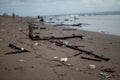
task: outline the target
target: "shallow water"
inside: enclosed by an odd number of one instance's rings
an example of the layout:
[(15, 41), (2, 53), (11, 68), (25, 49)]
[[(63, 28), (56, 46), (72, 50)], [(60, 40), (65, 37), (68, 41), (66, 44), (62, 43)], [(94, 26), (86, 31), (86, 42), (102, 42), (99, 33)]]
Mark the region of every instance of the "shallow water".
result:
[(105, 15), (107, 16), (103, 15), (105, 16), (89, 16), (81, 18), (78, 22), (87, 23), (91, 25), (83, 25), (83, 27), (81, 27), (81, 29), (86, 30), (98, 32), (103, 32), (108, 34), (119, 35), (120, 37), (120, 15)]
[[(56, 18), (56, 16), (53, 21), (57, 24), (63, 23), (64, 24), (74, 24), (81, 23), (90, 24), (88, 25), (82, 25), (82, 27), (73, 27), (75, 28), (85, 30), (97, 32), (101, 32), (106, 34), (119, 35), (120, 37), (120, 15), (103, 15), (89, 16), (78, 16), (77, 14), (77, 18), (79, 19), (75, 20), (74, 21), (74, 16), (73, 15), (71, 16), (61, 16)], [(66, 19), (70, 19), (67, 21), (63, 21)], [(58, 20), (55, 19), (60, 19)], [(71, 27), (70, 25), (69, 27)]]

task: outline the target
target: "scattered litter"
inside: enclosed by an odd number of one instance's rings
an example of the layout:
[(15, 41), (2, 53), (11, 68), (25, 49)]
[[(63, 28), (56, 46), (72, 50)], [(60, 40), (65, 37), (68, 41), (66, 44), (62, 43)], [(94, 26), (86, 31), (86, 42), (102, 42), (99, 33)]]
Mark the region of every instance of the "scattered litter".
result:
[(61, 58), (60, 61), (63, 62), (67, 62), (68, 60), (68, 58)]
[(18, 61), (23, 62), (26, 60), (21, 59)]
[(22, 46), (21, 50), (24, 51), (25, 50)]
[(58, 42), (63, 45), (57, 45), (59, 46), (66, 47), (67, 44), (68, 46), (68, 42), (64, 40), (59, 40)]
[(52, 58), (56, 59), (59, 57), (56, 56)]
[(102, 72), (100, 72), (100, 78), (102, 79), (106, 79), (112, 77), (112, 75), (108, 73)]
[(38, 46), (40, 44), (38, 43), (34, 43), (35, 46)]
[(90, 64), (89, 65), (89, 69), (95, 69), (96, 67), (96, 65)]

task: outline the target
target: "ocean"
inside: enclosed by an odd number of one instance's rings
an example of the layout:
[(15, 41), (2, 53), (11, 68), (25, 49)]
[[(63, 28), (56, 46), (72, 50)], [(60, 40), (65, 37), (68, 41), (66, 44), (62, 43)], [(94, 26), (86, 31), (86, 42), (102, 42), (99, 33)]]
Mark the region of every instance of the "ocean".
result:
[(67, 15), (63, 16), (59, 16), (49, 17), (51, 19), (48, 21), (55, 22), (54, 24), (70, 24), (68, 25), (73, 24), (75, 24), (82, 23), (83, 25), (77, 27), (73, 26), (75, 27), (71, 26), (66, 26), (69, 27), (75, 28), (79, 29), (91, 31), (98, 32), (102, 33), (107, 34), (117, 35), (120, 36), (120, 15), (89, 15), (91, 16), (87, 15), (83, 16), (75, 15)]

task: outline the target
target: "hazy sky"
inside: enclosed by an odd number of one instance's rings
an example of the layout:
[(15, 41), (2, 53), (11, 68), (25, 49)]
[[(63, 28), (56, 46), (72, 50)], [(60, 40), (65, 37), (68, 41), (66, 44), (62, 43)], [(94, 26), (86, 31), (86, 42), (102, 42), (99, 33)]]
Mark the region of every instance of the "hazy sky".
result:
[(94, 12), (111, 11), (120, 11), (120, 0), (0, 0), (0, 14), (2, 14), (6, 12), (7, 13), (12, 14), (14, 12), (19, 15), (29, 16), (42, 15), (48, 15), (70, 13), (79, 13), (90, 12)]

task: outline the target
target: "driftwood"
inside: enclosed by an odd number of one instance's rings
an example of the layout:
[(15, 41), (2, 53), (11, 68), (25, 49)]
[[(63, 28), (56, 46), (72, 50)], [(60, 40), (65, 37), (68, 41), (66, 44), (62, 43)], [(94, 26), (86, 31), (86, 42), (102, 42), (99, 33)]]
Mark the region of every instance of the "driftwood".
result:
[(74, 36), (61, 37), (53, 37), (55, 36), (41, 38), (38, 36), (33, 36), (29, 35), (30, 39), (33, 40), (44, 40), (57, 39), (67, 39), (74, 38), (78, 38), (83, 39), (83, 36), (78, 36), (80, 35), (76, 36), (78, 35)]
[(9, 44), (9, 47), (18, 51), (13, 52), (7, 52), (6, 55), (10, 54), (14, 54), (26, 52), (30, 52), (29, 51), (23, 48), (21, 48), (17, 46), (16, 46), (13, 44)]
[(9, 44), (9, 47), (13, 49), (20, 50), (21, 50), (21, 48), (16, 46), (12, 44)]
[(74, 54), (74, 56), (79, 56), (77, 55), (83, 54), (81, 52), (77, 54)]
[(50, 37), (46, 37), (42, 38), (36, 35), (37, 36), (33, 36), (33, 29), (31, 23), (29, 26), (29, 38), (32, 40), (44, 40), (57, 39), (64, 39), (77, 38), (83, 39), (84, 36), (80, 35), (69, 36), (63, 37), (56, 37), (52, 36)]
[[(111, 60), (109, 58), (105, 58), (101, 56), (99, 56), (95, 54), (91, 51), (87, 51), (82, 49), (80, 49), (70, 45), (65, 45), (66, 47), (79, 51), (83, 53), (87, 53), (85, 54), (90, 55), (96, 58), (101, 59), (105, 61)], [(56, 45), (64, 45), (64, 44), (57, 41), (53, 41), (53, 40), (49, 42), (56, 43)]]
[(7, 52), (6, 55), (11, 54), (16, 54), (20, 53), (29, 52), (28, 50), (21, 50), (19, 51), (11, 52)]
[(81, 59), (85, 59), (95, 61), (101, 62), (101, 60), (97, 59), (90, 58), (86, 57), (81, 57)]

